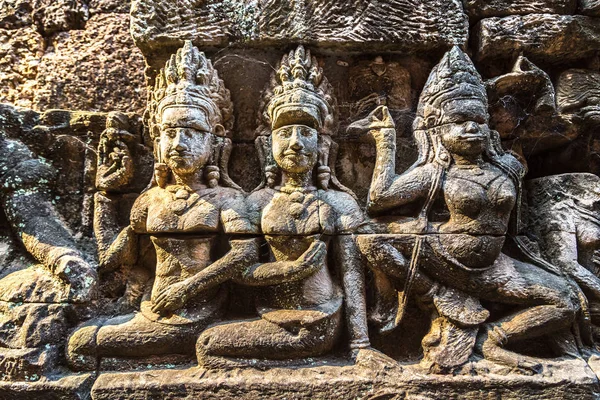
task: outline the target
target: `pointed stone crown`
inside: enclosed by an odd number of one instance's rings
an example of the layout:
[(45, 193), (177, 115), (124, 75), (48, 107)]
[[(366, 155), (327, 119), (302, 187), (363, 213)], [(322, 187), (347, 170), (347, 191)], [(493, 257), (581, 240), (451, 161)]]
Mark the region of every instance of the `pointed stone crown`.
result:
[(415, 129), (426, 129), (434, 127), (440, 124), (444, 113), (444, 104), (450, 101), (462, 100), (479, 101), (487, 108), (487, 95), (484, 83), (471, 60), (458, 46), (454, 46), (432, 70), (420, 96), (415, 123)]
[(336, 104), (332, 88), (327, 79), (323, 76), (323, 72), (315, 57), (312, 57), (310, 52), (301, 45), (297, 49), (284, 56), (278, 66), (277, 71), (272, 78), (270, 87), (266, 91), (264, 100), (263, 119), (273, 130), (285, 125), (296, 124), (303, 124), (314, 127), (321, 133), (333, 134), (336, 121), (335, 109)]
[[(229, 92), (208, 58), (193, 45), (191, 41), (186, 41), (183, 47), (178, 50), (166, 63), (157, 76), (151, 100), (148, 109), (150, 121), (150, 133), (153, 138), (159, 137), (162, 114), (167, 108), (176, 107), (198, 109), (205, 115), (209, 126), (213, 128), (211, 133), (227, 137), (233, 127), (232, 104)], [(224, 129), (215, 130), (216, 125), (221, 125)]]

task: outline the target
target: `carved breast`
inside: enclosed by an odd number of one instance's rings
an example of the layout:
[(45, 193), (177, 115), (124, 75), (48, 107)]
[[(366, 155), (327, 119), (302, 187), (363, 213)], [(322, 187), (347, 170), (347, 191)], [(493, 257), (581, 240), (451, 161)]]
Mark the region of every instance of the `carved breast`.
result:
[(516, 189), (510, 178), (495, 167), (486, 167), (476, 171), (470, 170), (451, 169), (444, 184), (444, 198), (451, 215), (451, 222), (445, 225), (443, 230), (496, 235), (505, 235), (509, 217), (516, 200)]
[(315, 192), (308, 193), (294, 192), (290, 194), (282, 192), (275, 192), (272, 198), (263, 210), (261, 220), (262, 230), (265, 234), (278, 235), (311, 235), (333, 230), (333, 218), (329, 218), (333, 213), (331, 207), (320, 200)]
[(168, 191), (163, 189), (158, 190), (154, 193), (148, 205), (147, 222), (147, 231), (154, 234), (167, 233), (193, 232), (202, 233), (216, 232), (218, 229), (220, 208), (217, 199), (219, 198), (213, 193), (192, 193), (188, 199), (176, 199), (174, 195)]

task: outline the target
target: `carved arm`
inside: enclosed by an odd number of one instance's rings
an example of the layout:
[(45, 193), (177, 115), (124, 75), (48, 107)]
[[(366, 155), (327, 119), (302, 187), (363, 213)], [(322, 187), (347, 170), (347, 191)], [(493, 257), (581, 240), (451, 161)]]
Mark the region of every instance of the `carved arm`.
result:
[(152, 312), (159, 313), (176, 310), (184, 306), (187, 301), (193, 298), (203, 291), (210, 289), (236, 277), (258, 259), (259, 244), (257, 238), (230, 240), (231, 249), (224, 256), (193, 276), (170, 286), (161, 293), (153, 303)]
[(324, 265), (327, 253), (327, 247), (325, 243), (319, 240), (315, 240), (305, 252), (295, 261), (278, 261), (267, 263), (256, 263), (247, 268), (237, 280), (239, 282), (251, 286), (270, 286), (304, 279), (310, 276), (316, 272)]

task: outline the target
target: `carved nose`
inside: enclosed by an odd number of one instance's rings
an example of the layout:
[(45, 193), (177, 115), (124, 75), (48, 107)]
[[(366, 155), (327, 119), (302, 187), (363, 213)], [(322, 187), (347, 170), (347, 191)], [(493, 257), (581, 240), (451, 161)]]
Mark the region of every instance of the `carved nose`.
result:
[(468, 122), (465, 129), (465, 132), (470, 133), (476, 133), (479, 131), (479, 127), (477, 123), (470, 121), (472, 122)]
[(174, 149), (177, 151), (183, 151), (187, 150), (187, 147), (185, 143), (184, 144), (183, 136), (181, 132), (178, 132), (174, 140)]
[(290, 140), (290, 148), (296, 151), (302, 150), (304, 146), (303, 145), (301, 141), (299, 139), (299, 134), (298, 130), (294, 127)]

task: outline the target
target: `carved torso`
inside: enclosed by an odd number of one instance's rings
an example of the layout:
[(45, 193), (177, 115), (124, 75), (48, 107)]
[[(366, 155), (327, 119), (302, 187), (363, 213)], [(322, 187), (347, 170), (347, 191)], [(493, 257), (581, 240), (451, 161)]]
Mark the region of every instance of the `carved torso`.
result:
[[(179, 188), (174, 185), (164, 189), (156, 187), (142, 194), (133, 207), (131, 215), (131, 223), (137, 233), (150, 234), (157, 253), (156, 275), (151, 295), (154, 300), (169, 286), (193, 276), (213, 262), (212, 255), (215, 247), (217, 234), (222, 231), (229, 233), (246, 233), (250, 228), (241, 211), (235, 208), (242, 204), (242, 195), (236, 190), (224, 188), (207, 189), (190, 194), (187, 199), (177, 199)], [(177, 313), (193, 320), (193, 310), (214, 297), (218, 289), (204, 291)], [(150, 310), (144, 310), (146, 315)]]
[[(362, 215), (354, 199), (342, 192), (321, 190), (305, 193), (297, 192), (287, 193), (272, 189), (264, 189), (250, 196), (249, 201), (255, 209), (255, 218), (260, 220), (261, 227), (267, 241), (273, 261), (294, 261), (305, 252), (315, 239), (323, 239), (323, 235), (330, 235), (354, 229), (362, 222)], [(336, 295), (336, 289), (328, 269), (327, 262), (319, 271), (303, 281), (287, 283), (268, 288), (262, 302), (271, 307), (289, 308), (308, 307), (325, 303)]]
[(465, 169), (453, 165), (449, 170), (443, 186), (444, 200), (450, 212), (450, 220), (440, 227), (440, 232), (449, 233), (462, 233), (492, 235), (505, 235), (511, 212), (516, 200), (516, 189), (514, 184), (508, 176), (496, 167), (490, 164), (485, 164), (480, 167)]
[(452, 166), (447, 173), (443, 188), (444, 201), (450, 213), (450, 219), (446, 222), (439, 226), (440, 241), (446, 250), (454, 257), (463, 264), (473, 268), (483, 268), (491, 266), (500, 253), (503, 246), (510, 216), (516, 200), (517, 195), (515, 185), (509, 177), (496, 167), (490, 164), (485, 164), (481, 166), (467, 169), (456, 166)]

